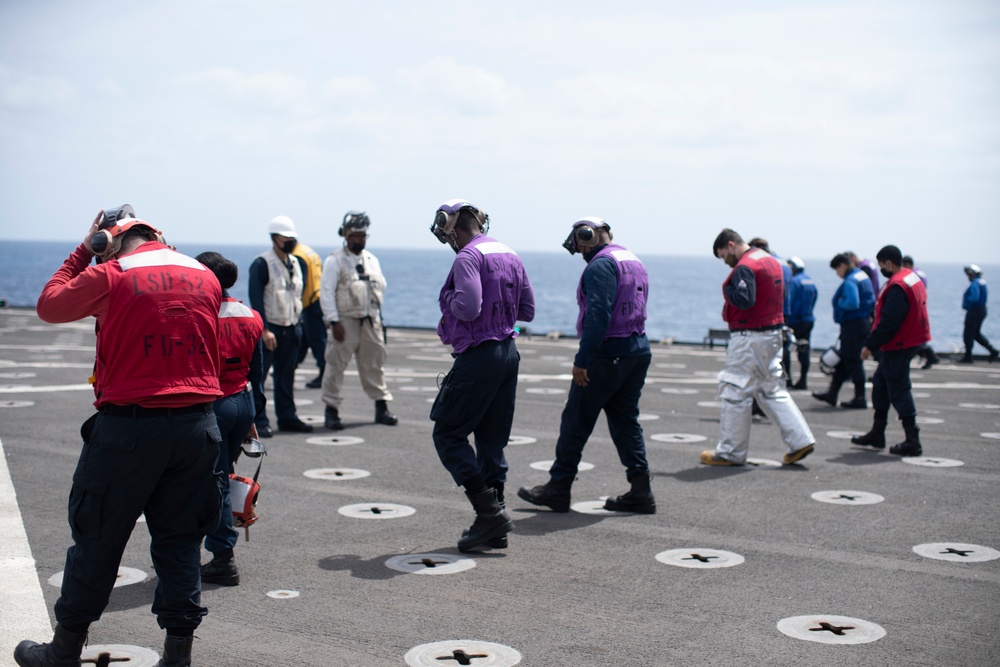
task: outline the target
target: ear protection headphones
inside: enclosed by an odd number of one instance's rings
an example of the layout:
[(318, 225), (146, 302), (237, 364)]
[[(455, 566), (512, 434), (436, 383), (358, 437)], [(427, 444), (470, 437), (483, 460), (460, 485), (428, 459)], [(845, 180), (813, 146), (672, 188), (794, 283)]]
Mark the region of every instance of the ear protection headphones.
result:
[(345, 237), (351, 233), (359, 231), (366, 231), (370, 224), (370, 221), (366, 213), (362, 211), (351, 210), (347, 212), (344, 217), (341, 225), (338, 230), (338, 236)]
[(600, 239), (599, 230), (603, 228), (608, 231), (609, 237), (611, 236), (610, 226), (602, 219), (595, 217), (586, 217), (574, 223), (573, 228), (562, 246), (572, 255), (578, 252), (582, 252), (597, 245)]
[(137, 219), (133, 208), (128, 204), (124, 204), (118, 207), (103, 212), (101, 221), (98, 225), (99, 229), (90, 239), (90, 250), (103, 262), (120, 250), (122, 236), (133, 227), (142, 226), (152, 231), (156, 236), (158, 241), (162, 243), (163, 239), (161, 232), (144, 221)]
[(484, 235), (489, 231), (489, 216), (466, 200), (452, 199), (441, 205), (437, 210), (434, 221), (430, 228), (431, 233), (443, 244), (447, 243), (457, 224), (461, 211), (466, 209), (473, 213)]

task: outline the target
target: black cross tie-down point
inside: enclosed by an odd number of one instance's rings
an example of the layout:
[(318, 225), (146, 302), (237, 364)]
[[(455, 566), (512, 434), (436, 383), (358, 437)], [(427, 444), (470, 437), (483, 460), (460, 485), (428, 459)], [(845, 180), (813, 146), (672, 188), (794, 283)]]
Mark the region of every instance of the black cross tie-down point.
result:
[(484, 659), (490, 656), (487, 654), (467, 654), (464, 650), (460, 649), (452, 652), (452, 656), (442, 656), (435, 659), (439, 661), (454, 661), (459, 665), (473, 665), (472, 660), (481, 658)]
[(92, 664), (98, 667), (107, 667), (112, 663), (124, 663), (132, 661), (128, 658), (113, 658), (109, 652), (100, 652), (96, 658), (81, 659), (81, 665)]
[(419, 561), (413, 561), (409, 563), (412, 565), (423, 565), (429, 568), (433, 568), (440, 565), (448, 564), (448, 561), (436, 561), (430, 558), (424, 558)]
[(708, 563), (712, 559), (718, 558), (718, 556), (703, 556), (699, 554), (694, 553), (689, 557), (684, 558), (681, 560), (697, 560), (703, 563)]
[(967, 556), (975, 550), (961, 550), (949, 547), (944, 551), (940, 553), (945, 554), (953, 554), (958, 555), (964, 557), (969, 557)]
[(374, 514), (378, 515), (384, 513), (390, 513), (394, 511), (393, 509), (389, 508), (381, 508), (377, 507), (372, 507), (367, 510)]
[(844, 630), (849, 630), (856, 629), (852, 626), (836, 626), (826, 622), (821, 622), (819, 628), (810, 628), (810, 631), (818, 632), (821, 631), (828, 631), (836, 635), (841, 636), (845, 634)]
[(840, 494), (839, 498), (844, 499), (846, 499), (852, 501), (857, 500), (859, 496), (853, 496), (844, 494)]

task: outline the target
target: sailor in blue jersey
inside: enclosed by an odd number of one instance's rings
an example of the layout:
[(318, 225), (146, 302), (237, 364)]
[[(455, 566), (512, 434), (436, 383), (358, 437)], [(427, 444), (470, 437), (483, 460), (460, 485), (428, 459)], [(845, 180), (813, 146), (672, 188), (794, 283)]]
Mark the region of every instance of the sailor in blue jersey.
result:
[[(509, 440), (514, 410), (520, 356), (514, 341), (517, 321), (531, 322), (535, 313), (534, 294), (520, 258), (511, 248), (487, 236), (490, 217), (471, 203), (455, 199), (439, 206), (430, 232), (456, 252), (456, 258), (438, 298), (442, 316), (437, 329), (441, 342), (452, 347), (455, 360), (450, 372), (444, 377), (429, 416), (435, 423), (432, 436), (439, 458), (458, 486), (463, 486), (477, 516), (474, 522), (458, 541), (459, 551), (467, 552), (479, 547), (506, 548), (513, 523), (506, 511), (503, 494), (508, 466), (503, 452)], [(469, 443), (469, 435), (475, 436), (475, 448)]]
[(827, 392), (812, 392), (813, 397), (836, 408), (839, 391), (848, 378), (854, 383), (855, 398), (840, 404), (843, 408), (862, 409), (867, 408), (865, 393), (866, 378), (861, 356), (862, 345), (871, 328), (870, 318), (876, 299), (875, 289), (867, 273), (853, 263), (848, 254), (840, 253), (833, 257), (829, 265), (843, 281), (832, 299), (834, 321), (840, 325), (839, 350), (840, 361), (834, 371)]
[(603, 409), (606, 416), (610, 433), (630, 485), (629, 492), (606, 501), (604, 508), (608, 510), (653, 514), (656, 510), (642, 429), (638, 422), (640, 397), (652, 356), (644, 327), (648, 294), (648, 277), (644, 265), (631, 251), (613, 243), (609, 224), (600, 218), (590, 217), (576, 222), (564, 246), (571, 254), (580, 252), (587, 263), (577, 290), (579, 310), (576, 330), (581, 342), (572, 368), (573, 380), (562, 416), (555, 461), (549, 471), (550, 479), (545, 485), (519, 489), (517, 496), (536, 505), (546, 506), (557, 512), (569, 512), (571, 486), (576, 477), (583, 449)]
[[(810, 366), (810, 344), (811, 332), (815, 323), (814, 309), (818, 295), (815, 283), (805, 272), (804, 262), (799, 257), (792, 257), (786, 263), (792, 273), (791, 279), (786, 281), (786, 303), (785, 322), (795, 335), (797, 356), (801, 370), (800, 380), (791, 385), (791, 389), (807, 390), (807, 376)], [(788, 382), (791, 383), (791, 357), (790, 350), (785, 349), (784, 366), (788, 375)]]
[(966, 312), (963, 335), (965, 349), (964, 356), (959, 359), (959, 363), (973, 363), (972, 350), (975, 342), (978, 342), (989, 351), (988, 361), (991, 363), (997, 360), (1000, 353), (981, 332), (982, 323), (987, 318), (987, 310), (988, 288), (981, 269), (976, 264), (965, 265), (964, 270), (970, 282), (969, 286), (963, 295), (962, 307)]

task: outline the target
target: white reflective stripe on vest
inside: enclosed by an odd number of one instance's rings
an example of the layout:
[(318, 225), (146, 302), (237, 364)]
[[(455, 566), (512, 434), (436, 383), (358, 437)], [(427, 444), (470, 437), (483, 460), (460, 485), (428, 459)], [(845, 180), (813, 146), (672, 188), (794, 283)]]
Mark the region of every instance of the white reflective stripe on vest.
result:
[(486, 242), (476, 245), (475, 248), (484, 255), (493, 254), (517, 254), (511, 248), (500, 242), (493, 241), (491, 242)]
[(244, 304), (237, 302), (224, 301), (220, 307), (219, 318), (236, 318), (243, 317), (254, 318), (254, 311)]
[(915, 273), (911, 273), (903, 278), (903, 282), (912, 287), (917, 283), (921, 281), (919, 276)]
[(640, 261), (636, 255), (632, 252), (628, 250), (615, 250), (610, 253), (616, 260), (620, 262), (631, 261)]
[(123, 271), (136, 268), (173, 265), (205, 271), (206, 267), (194, 259), (166, 248), (156, 250), (134, 253), (118, 259), (119, 264)]

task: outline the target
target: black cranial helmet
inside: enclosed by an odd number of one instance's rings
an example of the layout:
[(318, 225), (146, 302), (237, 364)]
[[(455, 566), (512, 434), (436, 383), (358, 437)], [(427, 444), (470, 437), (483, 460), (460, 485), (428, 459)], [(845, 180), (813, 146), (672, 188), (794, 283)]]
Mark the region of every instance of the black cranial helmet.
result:
[(478, 222), (483, 234), (489, 233), (489, 217), (486, 213), (467, 201), (460, 199), (453, 199), (444, 203), (437, 209), (434, 221), (429, 229), (442, 244), (447, 243), (447, 239), (453, 232), (458, 221), (460, 212), (467, 209), (472, 213)]
[(346, 213), (344, 217), (341, 225), (338, 231), (339, 236), (345, 237), (349, 234), (360, 231), (367, 231), (370, 224), (370, 220), (366, 213), (362, 211), (351, 210)]

